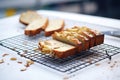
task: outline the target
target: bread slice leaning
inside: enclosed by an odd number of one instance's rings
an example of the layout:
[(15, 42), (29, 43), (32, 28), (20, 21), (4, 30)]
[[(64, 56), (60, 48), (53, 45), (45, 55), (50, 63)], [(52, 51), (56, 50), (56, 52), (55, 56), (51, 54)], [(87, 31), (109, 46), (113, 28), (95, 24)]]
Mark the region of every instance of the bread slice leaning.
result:
[(46, 27), (48, 23), (48, 19), (46, 18), (41, 18), (37, 19), (32, 22), (26, 27), (24, 33), (26, 34), (24, 35), (33, 36), (41, 32), (43, 29), (44, 28)]
[(76, 52), (76, 47), (73, 46), (59, 41), (55, 40), (48, 40), (44, 41), (40, 41), (39, 44), (39, 48), (42, 53), (51, 55), (52, 56), (59, 58), (65, 58), (69, 56), (74, 55)]
[(20, 15), (19, 21), (24, 24), (27, 25), (34, 21), (35, 20), (41, 18), (41, 14), (40, 16), (37, 12), (33, 11), (27, 11), (25, 12)]
[(55, 32), (56, 30), (57, 32), (62, 30), (64, 27), (64, 20), (60, 19), (55, 19), (53, 20), (49, 20), (48, 26), (45, 28), (45, 36), (49, 36)]

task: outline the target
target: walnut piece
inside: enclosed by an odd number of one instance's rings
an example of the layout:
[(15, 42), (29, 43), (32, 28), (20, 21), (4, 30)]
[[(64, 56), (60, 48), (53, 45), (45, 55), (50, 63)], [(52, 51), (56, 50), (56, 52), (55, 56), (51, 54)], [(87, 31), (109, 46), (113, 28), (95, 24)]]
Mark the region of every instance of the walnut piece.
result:
[(23, 64), (21, 63), (23, 62), (19, 61), (16, 63)]
[(29, 67), (31, 65), (35, 63), (31, 60), (27, 60), (25, 66), (25, 67)]
[(0, 64), (4, 63), (4, 60), (2, 58), (0, 61)]
[(19, 71), (26, 71), (27, 69), (28, 68), (23, 68)]
[(4, 57), (8, 55), (10, 55), (6, 53), (1, 56)]
[(14, 57), (13, 57), (11, 58), (10, 59), (10, 60), (15, 61), (18, 59)]
[(94, 65), (98, 66), (101, 64), (97, 63)]

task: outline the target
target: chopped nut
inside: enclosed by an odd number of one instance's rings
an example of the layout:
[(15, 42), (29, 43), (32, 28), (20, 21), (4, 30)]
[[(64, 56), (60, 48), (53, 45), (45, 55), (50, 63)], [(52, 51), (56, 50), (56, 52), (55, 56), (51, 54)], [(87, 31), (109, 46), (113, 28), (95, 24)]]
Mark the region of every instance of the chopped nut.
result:
[(26, 65), (24, 66), (28, 67), (33, 64), (35, 63), (31, 60), (27, 60)]
[(28, 68), (23, 68), (19, 71), (26, 71), (27, 69)]
[(31, 66), (27, 63), (26, 62), (25, 67), (28, 67)]
[(16, 63), (23, 64), (21, 63), (23, 62), (19, 61)]
[(0, 64), (4, 63), (4, 60), (2, 58), (0, 61)]
[(4, 57), (10, 54), (6, 54), (6, 53), (1, 56)]
[(98, 63), (94, 65), (98, 66), (101, 64)]
[(10, 60), (15, 61), (18, 59), (14, 57), (13, 57), (11, 58), (10, 59)]

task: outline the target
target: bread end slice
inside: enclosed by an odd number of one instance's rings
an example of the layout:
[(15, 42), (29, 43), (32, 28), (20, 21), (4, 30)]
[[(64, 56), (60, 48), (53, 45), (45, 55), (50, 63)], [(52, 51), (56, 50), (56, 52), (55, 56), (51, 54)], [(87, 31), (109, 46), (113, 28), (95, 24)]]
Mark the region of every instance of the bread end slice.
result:
[(92, 31), (96, 34), (96, 38), (95, 45), (97, 45), (102, 44), (104, 41), (104, 34), (96, 30), (94, 30)]

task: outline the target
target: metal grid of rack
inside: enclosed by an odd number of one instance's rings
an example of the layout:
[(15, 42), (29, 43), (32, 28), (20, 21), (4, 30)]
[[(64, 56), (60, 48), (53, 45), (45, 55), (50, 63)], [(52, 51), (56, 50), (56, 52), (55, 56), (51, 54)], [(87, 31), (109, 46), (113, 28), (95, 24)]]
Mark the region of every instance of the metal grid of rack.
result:
[[(0, 41), (0, 45), (15, 51), (20, 55), (23, 57), (25, 57), (39, 63), (44, 65), (61, 72), (72, 73), (84, 68), (95, 63), (114, 55), (120, 53), (120, 48), (106, 44), (103, 44), (93, 47), (90, 49), (86, 51), (84, 51), (79, 54), (74, 55), (67, 58), (61, 59), (55, 58), (49, 55), (43, 54), (38, 50), (38, 40), (42, 40), (51, 39), (49, 38), (51, 37), (47, 38), (43, 36), (43, 33), (42, 33), (36, 36), (30, 37), (28, 37), (24, 35), (20, 35), (6, 39)], [(106, 51), (108, 55), (109, 53), (109, 55), (110, 56), (106, 55)]]

